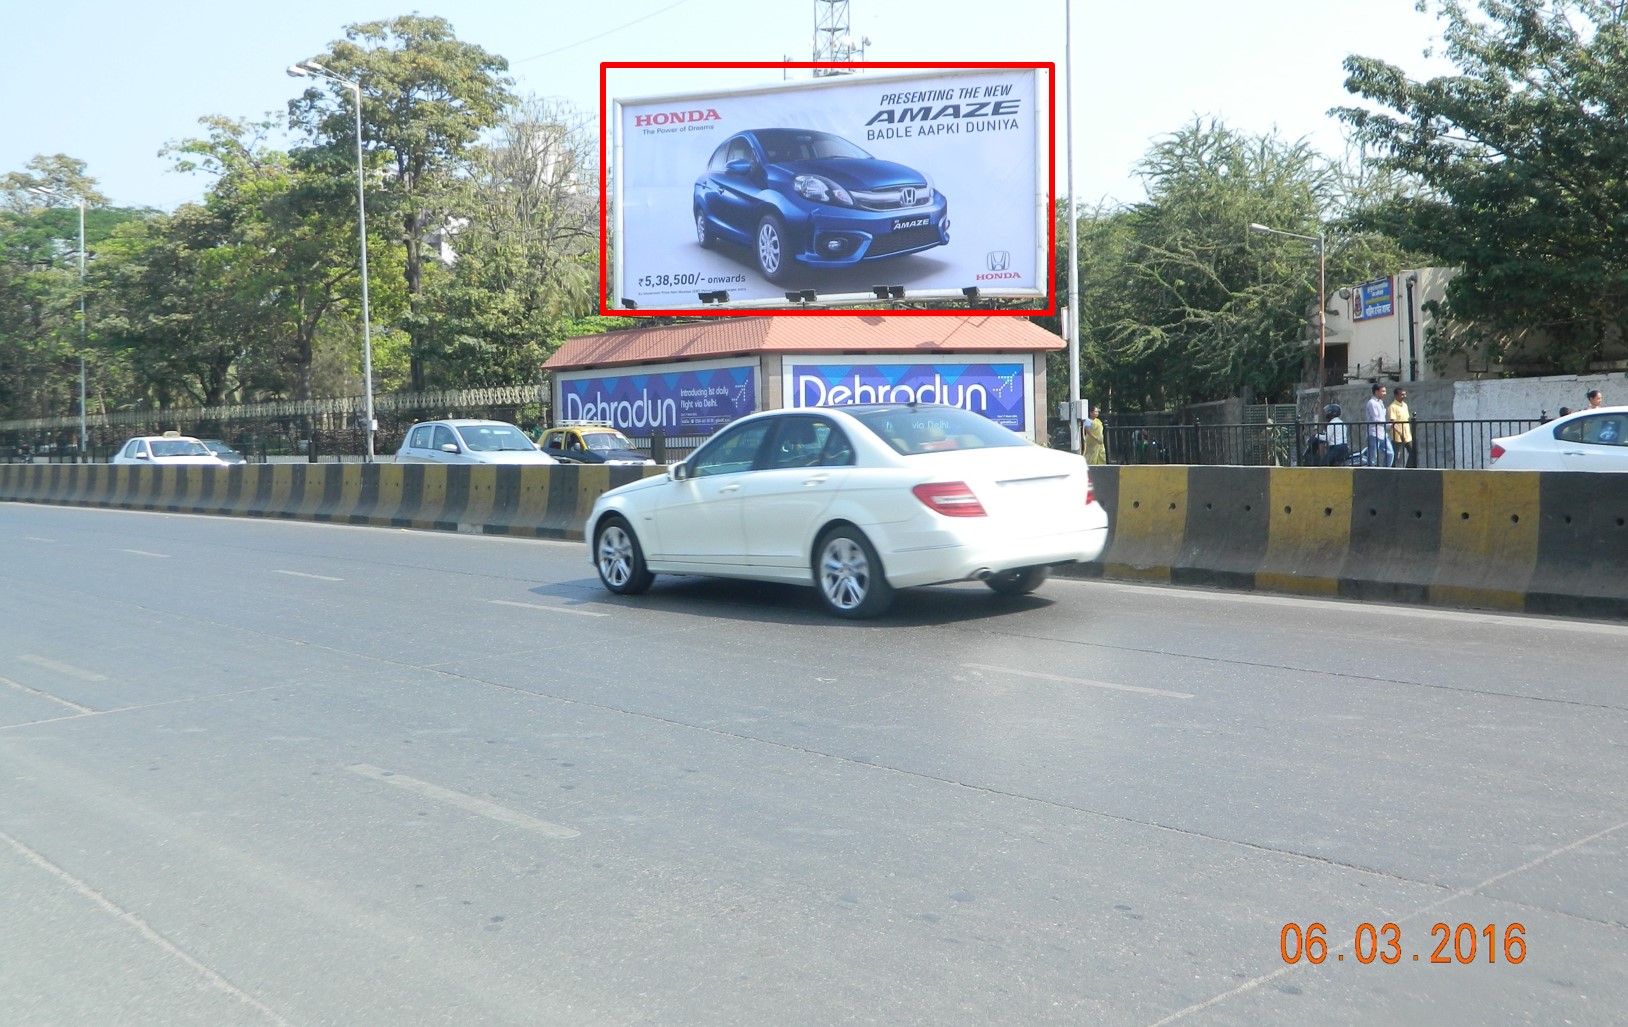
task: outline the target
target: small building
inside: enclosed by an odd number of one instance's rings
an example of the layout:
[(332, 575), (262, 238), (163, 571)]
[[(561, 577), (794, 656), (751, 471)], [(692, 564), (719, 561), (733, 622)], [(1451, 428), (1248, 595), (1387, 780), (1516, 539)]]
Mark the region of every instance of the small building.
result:
[(758, 410), (878, 402), (947, 403), (977, 412), (1028, 438), (1044, 442), (1047, 412), (1046, 353), (1065, 348), (1064, 340), (1018, 315), (860, 315), (848, 316), (778, 316), (718, 318), (697, 322), (569, 338), (543, 365), (552, 376), (552, 413), (554, 420), (607, 422), (633, 438), (700, 439), (739, 417)]

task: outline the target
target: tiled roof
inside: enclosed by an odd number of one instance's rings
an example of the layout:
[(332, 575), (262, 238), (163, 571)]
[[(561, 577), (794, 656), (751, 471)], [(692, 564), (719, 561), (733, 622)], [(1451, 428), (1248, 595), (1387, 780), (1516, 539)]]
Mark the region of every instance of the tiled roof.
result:
[(544, 363), (549, 370), (565, 370), (775, 353), (852, 352), (856, 353), (1027, 352), (1064, 349), (1066, 341), (1020, 316), (906, 316), (860, 315), (839, 317), (781, 316), (710, 318), (703, 322), (614, 332), (570, 338)]

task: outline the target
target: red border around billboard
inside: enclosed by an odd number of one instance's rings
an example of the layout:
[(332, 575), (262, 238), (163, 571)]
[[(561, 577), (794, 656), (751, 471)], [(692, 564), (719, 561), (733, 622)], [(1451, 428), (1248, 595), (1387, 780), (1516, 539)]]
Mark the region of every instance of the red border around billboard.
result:
[(1047, 304), (1043, 309), (1006, 309), (951, 307), (923, 310), (893, 310), (883, 306), (812, 310), (796, 308), (753, 307), (736, 310), (683, 308), (675, 309), (617, 309), (609, 305), (608, 228), (608, 156), (609, 114), (608, 73), (613, 69), (840, 69), (990, 69), (1015, 68), (1047, 70), (1048, 108), (1047, 233), (1046, 268), (1056, 267), (1056, 62), (866, 62), (862, 64), (837, 64), (818, 62), (602, 62), (600, 66), (600, 273), (601, 279), (599, 313), (606, 316), (655, 316), (716, 317), (769, 316), (941, 316), (965, 311), (982, 316), (1053, 316), (1057, 313), (1054, 275), (1046, 290)]

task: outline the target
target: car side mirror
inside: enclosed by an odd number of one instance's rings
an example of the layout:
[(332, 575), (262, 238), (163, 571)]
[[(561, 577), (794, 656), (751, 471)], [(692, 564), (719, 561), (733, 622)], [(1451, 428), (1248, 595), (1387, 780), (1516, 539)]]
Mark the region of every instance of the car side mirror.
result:
[(751, 173), (754, 167), (753, 162), (746, 160), (737, 160), (728, 161), (726, 165), (726, 171), (734, 175), (747, 175)]
[(135, 454), (135, 458), (145, 460), (149, 458), (149, 454), (144, 451)]
[(460, 452), (460, 451), (457, 445), (451, 443), (447, 443), (439, 447), (441, 452), (456, 454)]
[(669, 472), (671, 478), (675, 481), (680, 481), (688, 479), (691, 475), (688, 460), (683, 460), (671, 465)]

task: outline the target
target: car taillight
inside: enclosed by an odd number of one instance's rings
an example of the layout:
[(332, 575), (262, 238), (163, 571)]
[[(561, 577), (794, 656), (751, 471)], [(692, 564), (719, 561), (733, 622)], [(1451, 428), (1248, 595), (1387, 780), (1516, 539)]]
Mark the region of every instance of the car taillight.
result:
[(1495, 442), (1491, 443), (1491, 458), (1494, 462), (1505, 454), (1506, 450)]
[(949, 482), (929, 483), (915, 486), (912, 491), (917, 498), (930, 508), (943, 515), (955, 517), (979, 517), (988, 515), (981, 503), (965, 482)]
[(1090, 505), (1095, 501), (1094, 496), (1094, 486), (1088, 476), (1087, 483), (1087, 489), (1085, 502), (1088, 507)]

